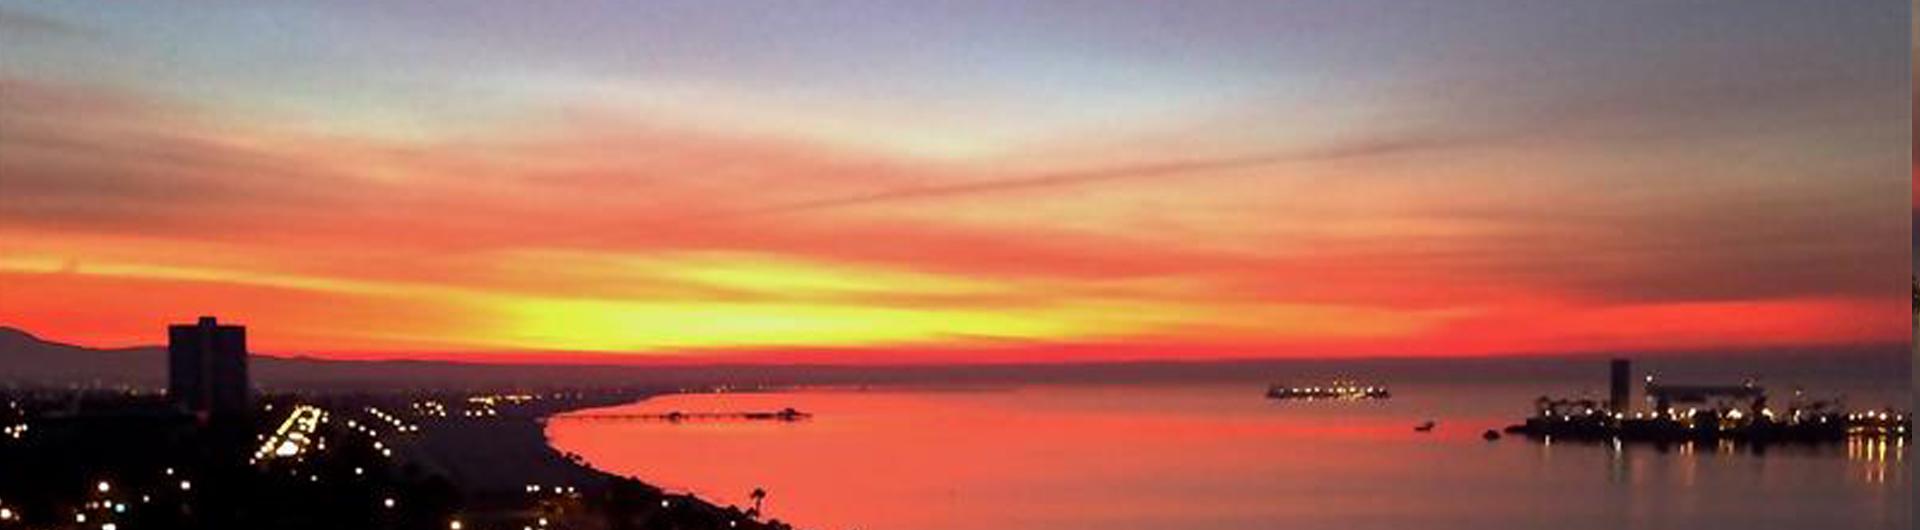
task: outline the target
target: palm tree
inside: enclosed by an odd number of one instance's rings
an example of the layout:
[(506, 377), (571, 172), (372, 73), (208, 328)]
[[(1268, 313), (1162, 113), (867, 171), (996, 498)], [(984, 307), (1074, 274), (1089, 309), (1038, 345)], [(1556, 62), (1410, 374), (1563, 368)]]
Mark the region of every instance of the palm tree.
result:
[(756, 516), (762, 514), (762, 505), (767, 495), (766, 489), (757, 486), (750, 494), (750, 498), (754, 504), (751, 513)]

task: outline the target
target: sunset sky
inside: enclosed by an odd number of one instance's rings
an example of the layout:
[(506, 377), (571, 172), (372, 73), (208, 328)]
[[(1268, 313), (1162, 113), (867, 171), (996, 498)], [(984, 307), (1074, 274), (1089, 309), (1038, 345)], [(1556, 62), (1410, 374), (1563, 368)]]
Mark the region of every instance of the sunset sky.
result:
[(350, 357), (516, 358), (579, 354), (853, 362), (991, 361), (1786, 349), (1898, 343), (1909, 339), (1911, 183), (1909, 20), (1907, 2), (712, 2), (329, 2), (300, 5), (0, 1), (0, 324), (97, 347), (159, 343), (164, 325), (208, 313), (248, 325), (256, 351)]

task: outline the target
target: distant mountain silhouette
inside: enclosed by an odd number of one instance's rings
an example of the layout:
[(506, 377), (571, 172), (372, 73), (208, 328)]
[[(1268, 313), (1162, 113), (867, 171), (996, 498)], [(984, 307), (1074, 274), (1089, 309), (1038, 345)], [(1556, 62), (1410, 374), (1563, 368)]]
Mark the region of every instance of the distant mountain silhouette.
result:
[(133, 384), (145, 386), (155, 386), (165, 383), (165, 348), (156, 346), (115, 349), (95, 349), (47, 341), (19, 328), (0, 326), (0, 384), (67, 384), (80, 383)]
[[(272, 390), (335, 390), (450, 389), (520, 387), (527, 388), (629, 386), (676, 387), (725, 383), (739, 385), (845, 380), (848, 374), (868, 372), (864, 368), (784, 366), (725, 366), (717, 365), (664, 367), (568, 365), (497, 364), (434, 361), (346, 361), (253, 354), (250, 358), (250, 374), (256, 387)], [(0, 385), (48, 387), (129, 385), (153, 389), (165, 387), (165, 346), (100, 349), (53, 342), (14, 327), (0, 326)]]
[[(317, 388), (350, 389), (360, 386), (372, 391), (399, 386), (449, 388), (492, 386), (526, 386), (644, 384), (669, 384), (689, 382), (684, 373), (643, 371), (634, 367), (495, 365), (451, 362), (401, 361), (340, 361), (255, 355), (250, 358), (250, 372), (256, 386), (288, 390)], [(43, 386), (65, 386), (69, 385), (163, 387), (166, 375), (164, 345), (113, 349), (99, 349), (53, 342), (17, 328), (0, 326), (0, 385)]]

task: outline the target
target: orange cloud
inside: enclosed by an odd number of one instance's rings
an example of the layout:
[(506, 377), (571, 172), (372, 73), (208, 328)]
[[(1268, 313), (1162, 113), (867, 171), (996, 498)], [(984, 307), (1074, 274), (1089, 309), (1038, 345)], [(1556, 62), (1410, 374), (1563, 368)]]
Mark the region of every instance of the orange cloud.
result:
[[(275, 352), (393, 355), (522, 351), (619, 352), (767, 359), (822, 357), (855, 361), (1008, 360), (1358, 355), (1443, 355), (1611, 350), (1721, 349), (1903, 341), (1907, 322), (1893, 319), (1892, 276), (1874, 272), (1908, 258), (1884, 239), (1908, 229), (1885, 213), (1904, 206), (1868, 185), (1802, 186), (1795, 175), (1826, 168), (1718, 167), (1720, 160), (1653, 151), (1649, 161), (1550, 143), (1508, 145), (1445, 141), (1321, 142), (1265, 151), (1296, 155), (1191, 159), (1143, 145), (1112, 163), (1062, 171), (1047, 164), (919, 158), (891, 149), (861, 149), (844, 139), (781, 136), (614, 113), (556, 113), (449, 136), (405, 139), (344, 136), (131, 93), (17, 80), (4, 82), (0, 185), (11, 194), (0, 206), (0, 321), (63, 339), (102, 344), (148, 343), (161, 324), (208, 312), (253, 325), (260, 348)], [(1706, 184), (1637, 191), (1603, 185), (1623, 181), (1647, 184), (1655, 171), (1698, 170)]]

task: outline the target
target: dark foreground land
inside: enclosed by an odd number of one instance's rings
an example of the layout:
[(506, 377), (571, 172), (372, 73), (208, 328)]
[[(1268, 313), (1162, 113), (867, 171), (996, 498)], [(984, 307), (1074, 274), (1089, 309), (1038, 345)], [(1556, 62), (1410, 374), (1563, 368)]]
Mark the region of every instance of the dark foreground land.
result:
[(408, 451), (458, 485), (472, 519), (504, 528), (518, 527), (517, 521), (537, 521), (543, 510), (528, 511), (527, 499), (578, 498), (585, 517), (574, 518), (581, 528), (789, 528), (776, 520), (760, 522), (746, 509), (716, 506), (691, 496), (671, 494), (634, 479), (612, 475), (587, 467), (576, 455), (555, 452), (544, 435), (544, 420), (553, 415), (580, 409), (624, 404), (648, 396), (649, 392), (614, 392), (591, 394), (570, 394), (512, 404), (498, 403), (489, 413), (470, 417), (452, 415), (424, 430)]
[(625, 390), (599, 392), (322, 396), (278, 396), (267, 400), (253, 418), (208, 423), (177, 413), (156, 396), (122, 392), (13, 392), (0, 416), (0, 528), (163, 529), (167, 528), (350, 529), (788, 529), (779, 521), (762, 521), (748, 510), (716, 506), (696, 498), (668, 493), (636, 480), (602, 473), (548, 447), (543, 432), (542, 418), (568, 410), (625, 403), (645, 396), (648, 392)]

